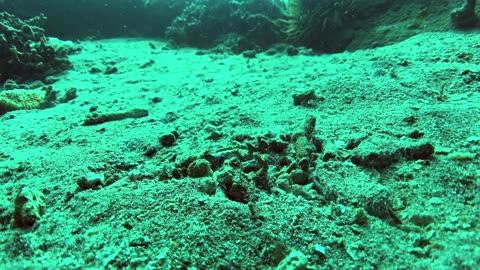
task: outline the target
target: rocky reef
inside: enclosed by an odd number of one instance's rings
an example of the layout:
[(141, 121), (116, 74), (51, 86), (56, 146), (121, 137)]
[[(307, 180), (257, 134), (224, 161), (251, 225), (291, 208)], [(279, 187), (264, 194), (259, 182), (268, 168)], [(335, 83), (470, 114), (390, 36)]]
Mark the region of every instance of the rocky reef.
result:
[(267, 48), (285, 39), (285, 35), (279, 20), (283, 15), (282, 10), (271, 2), (266, 0), (258, 1), (234, 1), (212, 0), (196, 0), (190, 2), (180, 15), (175, 18), (171, 25), (167, 28), (165, 37), (175, 45), (185, 45), (203, 48), (210, 47), (220, 44), (224, 44), (231, 49), (234, 53), (238, 53), (256, 48), (263, 49)]
[(73, 67), (66, 56), (75, 49), (72, 43), (66, 43), (54, 38), (49, 38), (45, 36), (45, 31), (43, 27), (47, 19), (45, 15), (40, 15), (27, 20), (23, 20), (13, 15), (6, 12), (0, 12), (0, 84), (10, 79), (20, 83), (36, 80), (43, 80), (48, 76), (60, 73)]

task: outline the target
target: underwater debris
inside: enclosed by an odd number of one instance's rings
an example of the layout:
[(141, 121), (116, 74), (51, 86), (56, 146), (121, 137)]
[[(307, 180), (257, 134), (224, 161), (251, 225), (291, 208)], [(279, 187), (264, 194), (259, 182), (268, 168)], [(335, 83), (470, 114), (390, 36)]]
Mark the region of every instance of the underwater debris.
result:
[(83, 124), (84, 126), (95, 125), (101, 124), (107, 122), (121, 120), (128, 118), (139, 118), (143, 117), (148, 116), (148, 111), (144, 109), (132, 109), (132, 110), (125, 112), (119, 113), (101, 114), (95, 113), (89, 116), (84, 120)]
[(431, 158), (434, 153), (434, 146), (427, 140), (404, 142), (402, 144), (391, 138), (373, 137), (369, 137), (362, 141), (355, 148), (349, 160), (355, 165), (366, 168), (372, 168), (378, 170), (384, 169), (402, 160), (412, 161), (417, 160), (427, 160)]

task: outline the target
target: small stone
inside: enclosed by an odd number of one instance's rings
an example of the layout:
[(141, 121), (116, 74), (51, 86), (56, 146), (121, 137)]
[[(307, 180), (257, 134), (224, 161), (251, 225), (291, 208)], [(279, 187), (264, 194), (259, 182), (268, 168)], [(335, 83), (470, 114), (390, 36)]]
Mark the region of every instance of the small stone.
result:
[(146, 147), (145, 145), (144, 151), (144, 155), (151, 158), (152, 157), (158, 152), (158, 150), (156, 146), (154, 145), (147, 145)]
[(213, 179), (209, 178), (203, 178), (206, 180), (202, 181), (201, 181), (199, 189), (203, 192), (209, 195), (214, 195), (216, 191), (216, 183)]
[(242, 53), (243, 57), (251, 59), (256, 57), (256, 51), (254, 50), (249, 50), (245, 51)]
[(174, 144), (176, 140), (176, 136), (174, 134), (170, 133), (169, 134), (165, 134), (160, 137), (159, 140), (161, 145), (165, 147), (169, 147), (173, 145)]
[(101, 73), (101, 69), (96, 67), (92, 67), (89, 72), (92, 74)]
[(278, 187), (279, 188), (284, 191), (289, 192), (292, 190), (291, 184), (288, 178), (289, 178), (289, 175), (285, 173), (284, 173), (277, 178), (276, 183)]
[(288, 56), (294, 56), (299, 54), (299, 50), (296, 47), (290, 46), (288, 47), (287, 47), (285, 51)]
[(290, 174), (291, 179), (294, 184), (304, 185), (309, 183), (309, 175), (308, 173), (304, 171), (299, 169), (294, 169)]
[(307, 106), (305, 107), (313, 106), (315, 102), (317, 102), (320, 98), (315, 94), (314, 90), (310, 90), (310, 91), (303, 92), (295, 94), (291, 97), (293, 97), (293, 102), (294, 106)]
[(269, 143), (269, 149), (275, 153), (283, 153), (285, 149), (289, 148), (288, 147), (288, 143), (282, 141), (278, 141), (274, 140)]
[(390, 216), (390, 209), (392, 208), (393, 202), (391, 193), (385, 188), (381, 187), (379, 188), (371, 190), (365, 194), (364, 203), (364, 207), (368, 214), (380, 218), (385, 218)]
[(207, 124), (206, 126), (205, 124), (204, 131), (208, 133), (216, 132), (217, 130), (217, 129), (214, 125), (210, 124)]
[(250, 200), (250, 194), (249, 190), (251, 190), (251, 183), (244, 177), (240, 174), (235, 174), (231, 171), (224, 171), (216, 175), (217, 182), (218, 182), (228, 198), (234, 201), (245, 203), (248, 203)]
[(292, 191), (290, 192), (296, 196), (300, 196), (307, 200), (313, 200), (317, 199), (317, 194), (315, 190), (313, 190), (312, 185), (314, 184), (310, 184), (302, 186), (300, 185), (295, 184), (293, 185), (292, 186)]
[(302, 135), (298, 137), (295, 143), (295, 148), (296, 156), (299, 158), (307, 157), (311, 155), (311, 154), (315, 152), (315, 146), (309, 141), (307, 137)]
[(410, 222), (418, 226), (425, 227), (434, 222), (434, 218), (432, 216), (425, 214), (415, 214), (410, 218)]
[(321, 246), (323, 245), (315, 244), (314, 246), (314, 250), (317, 255), (326, 256), (326, 251), (325, 247)]
[(32, 189), (27, 187), (23, 187), (21, 191), (17, 195), (15, 199), (15, 207), (13, 215), (14, 220), (16, 226), (21, 227), (29, 227), (33, 226), (36, 221), (45, 213), (46, 209), (45, 197), (43, 193), (35, 189)]
[(300, 251), (294, 250), (292, 250), (289, 255), (282, 260), (275, 269), (276, 270), (296, 270), (309, 269), (308, 266), (308, 258), (305, 254)]
[(362, 209), (356, 209), (354, 212), (353, 222), (356, 224), (361, 225), (367, 224), (368, 220), (366, 210)]
[(456, 151), (458, 152), (449, 153), (447, 157), (453, 160), (462, 161), (471, 161), (475, 159), (476, 155), (475, 153), (466, 152), (462, 152)]
[(104, 74), (109, 75), (114, 74), (118, 72), (118, 68), (113, 66), (108, 66), (105, 71)]
[(78, 185), (81, 190), (93, 189), (94, 190), (98, 189), (101, 187), (105, 186), (105, 182), (104, 175), (91, 172), (90, 172), (85, 176), (83, 176), (78, 179), (77, 182)]
[(428, 203), (431, 205), (439, 205), (443, 204), (443, 199), (438, 197), (432, 197), (432, 198), (428, 200)]
[(309, 162), (310, 163), (308, 158), (305, 157), (301, 159), (298, 163), (300, 167), (303, 171), (308, 171), (309, 169), (309, 164), (310, 166)]
[(193, 178), (197, 178), (209, 176), (213, 173), (210, 167), (210, 162), (204, 159), (198, 159), (194, 161), (188, 166), (188, 175)]

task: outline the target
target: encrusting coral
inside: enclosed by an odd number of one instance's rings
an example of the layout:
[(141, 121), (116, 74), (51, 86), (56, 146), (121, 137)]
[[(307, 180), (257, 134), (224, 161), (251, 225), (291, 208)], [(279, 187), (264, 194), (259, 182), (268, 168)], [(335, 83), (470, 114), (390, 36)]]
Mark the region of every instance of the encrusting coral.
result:
[(4, 114), (10, 111), (26, 109), (34, 109), (39, 108), (40, 103), (42, 102), (45, 97), (45, 91), (41, 90), (13, 89), (15, 90), (5, 90), (0, 92), (0, 115)]

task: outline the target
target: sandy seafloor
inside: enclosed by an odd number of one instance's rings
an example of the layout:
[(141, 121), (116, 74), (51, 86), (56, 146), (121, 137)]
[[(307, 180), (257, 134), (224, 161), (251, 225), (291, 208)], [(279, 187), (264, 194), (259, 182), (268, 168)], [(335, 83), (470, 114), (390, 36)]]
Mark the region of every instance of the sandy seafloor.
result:
[[(480, 180), (480, 34), (425, 33), (388, 47), (330, 55), (309, 55), (305, 52), (296, 56), (259, 54), (251, 60), (240, 55), (204, 54), (195, 49), (165, 49), (165, 44), (156, 40), (122, 39), (79, 42), (82, 52), (69, 56), (75, 68), (58, 77), (52, 88), (62, 91), (76, 87), (78, 98), (49, 109), (16, 111), (0, 116), (0, 221), (0, 269), (480, 269)], [(297, 137), (303, 135), (306, 118), (316, 117), (314, 136), (321, 147), (309, 148), (310, 166), (306, 171), (321, 185), (314, 188), (311, 183), (291, 184), (291, 165), (299, 162)], [(12, 227), (15, 196), (25, 187), (37, 194), (36, 200), (43, 200), (45, 212), (30, 229)], [(225, 162), (206, 177), (171, 177), (176, 167), (182, 169), (206, 156)], [(99, 113), (125, 112), (134, 109), (148, 109), (148, 116), (84, 126), (83, 122), (94, 109)], [(226, 195), (224, 177), (234, 174), (246, 187), (249, 203), (235, 201)], [(437, 151), (430, 157), (409, 159), (399, 154), (411, 145), (432, 144)], [(396, 158), (383, 168), (376, 169), (353, 164), (351, 156)], [(313, 90), (318, 98), (306, 106), (294, 106), (292, 95)], [(268, 166), (265, 176), (272, 189), (262, 188), (252, 182), (263, 160)], [(161, 146), (159, 137), (173, 132), (179, 134), (173, 146)], [(279, 142), (287, 148), (282, 153), (273, 153), (259, 144)], [(97, 178), (100, 184), (91, 188), (79, 187), (79, 179)], [(370, 204), (372, 200), (389, 209), (378, 215)], [(107, 75), (103, 71), (110, 67), (118, 68), (118, 72)], [(97, 67), (101, 73), (90, 72)]]

